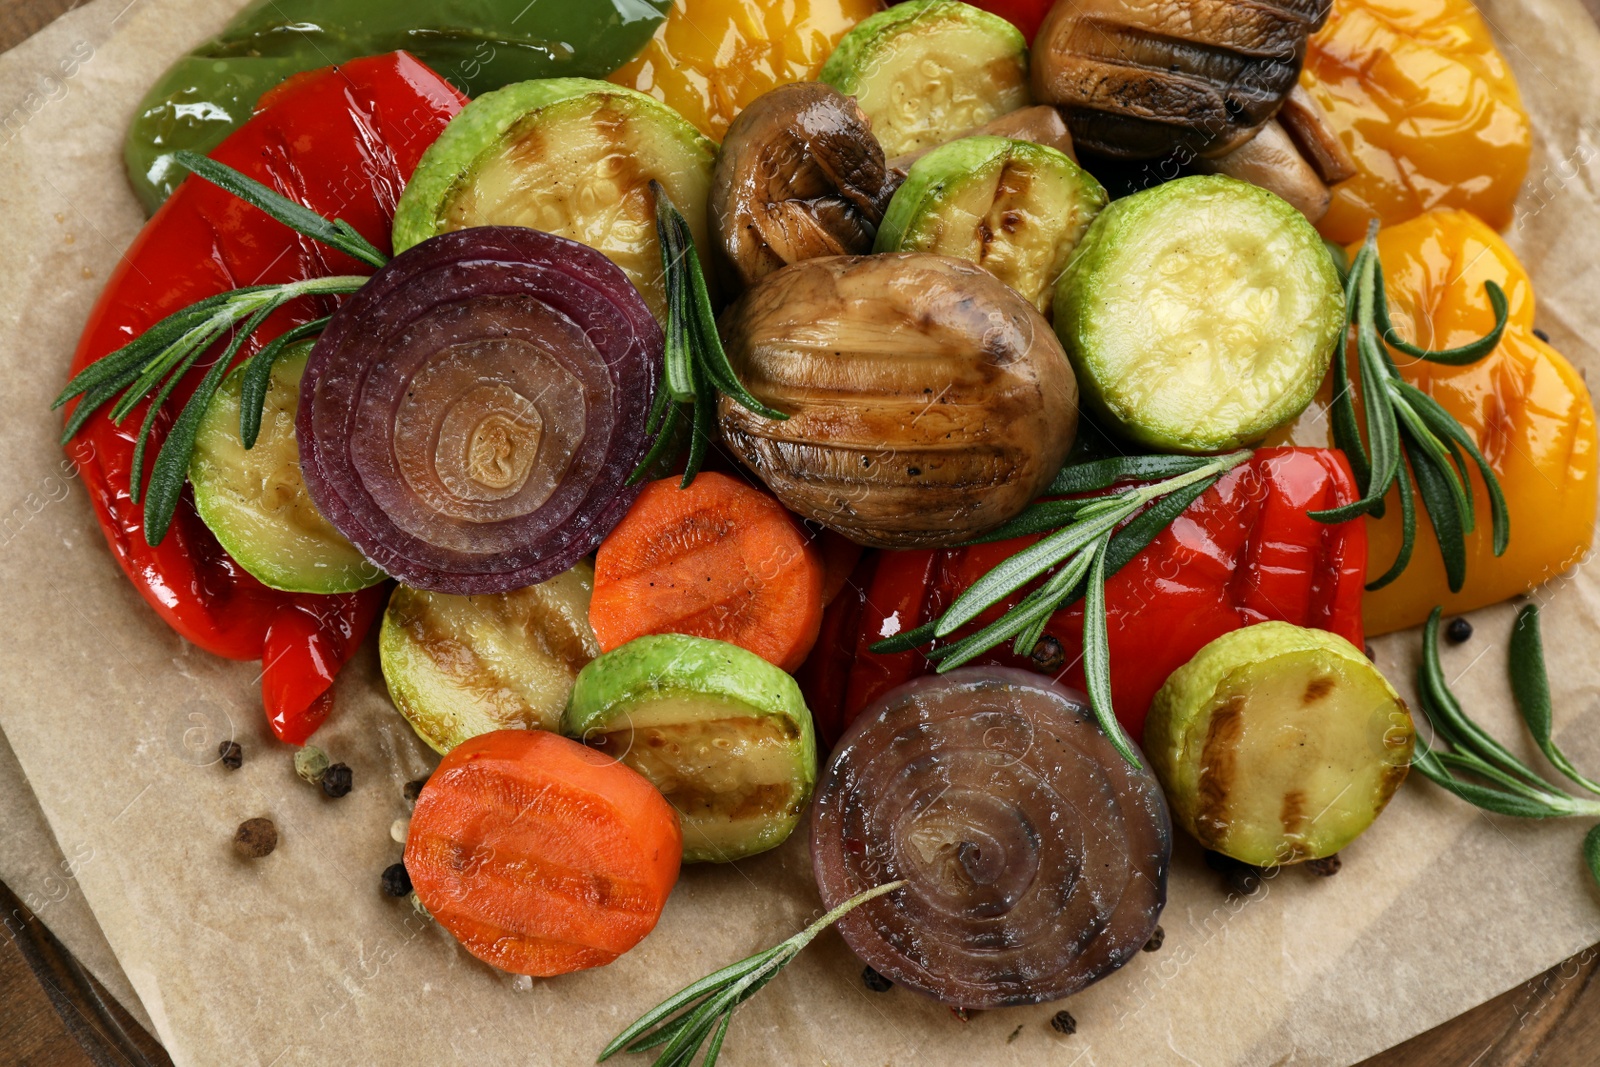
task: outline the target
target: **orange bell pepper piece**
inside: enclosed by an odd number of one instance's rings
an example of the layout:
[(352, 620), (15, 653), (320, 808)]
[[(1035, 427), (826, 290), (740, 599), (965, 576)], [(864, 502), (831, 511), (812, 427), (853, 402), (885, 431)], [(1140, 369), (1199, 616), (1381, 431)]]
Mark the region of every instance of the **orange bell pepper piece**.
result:
[(881, 9), (880, 0), (792, 0), (778, 5), (766, 0), (675, 0), (668, 16), (639, 55), (610, 76), (610, 81), (645, 92), (671, 106), (709, 137), (720, 141), (735, 115), (755, 99), (778, 85), (815, 79), (838, 41), (858, 22)]
[(1512, 74), (1471, 0), (1335, 0), (1327, 23), (1309, 39), (1301, 82), (1328, 115), (1357, 163), (1358, 175), (1334, 187), (1331, 207), (1318, 227), (1326, 237), (1344, 243), (1361, 240), (1371, 219), (1393, 226), (1438, 206), (1470, 210), (1498, 230), (1511, 222), (1513, 204), (1527, 170), (1531, 144), (1530, 125)]
[[(1478, 518), (1477, 531), (1467, 536), (1466, 585), (1452, 595), (1426, 510), (1418, 507), (1415, 555), (1395, 582), (1366, 596), (1363, 611), (1367, 634), (1381, 634), (1422, 623), (1436, 603), (1455, 614), (1521, 594), (1575, 566), (1591, 548), (1596, 508), (1597, 439), (1594, 407), (1582, 377), (1565, 358), (1533, 334), (1534, 292), (1527, 273), (1505, 242), (1479, 219), (1464, 211), (1438, 210), (1380, 232), (1378, 241), (1391, 317), (1399, 334), (1416, 345), (1437, 349), (1469, 343), (1492, 330), (1495, 317), (1483, 290), (1486, 280), (1500, 283), (1510, 301), (1508, 323), (1499, 346), (1481, 361), (1457, 368), (1394, 354), (1402, 376), (1445, 407), (1475, 439), (1497, 475), (1509, 506), (1510, 542), (1503, 557), (1493, 556), (1487, 493), (1475, 471), (1470, 479)], [(1398, 491), (1390, 491), (1383, 519), (1369, 519), (1368, 579), (1384, 573), (1394, 561), (1402, 538)], [(1331, 444), (1328, 404), (1332, 383), (1327, 383), (1312, 406), (1295, 422), (1273, 436), (1272, 442), (1316, 447)]]

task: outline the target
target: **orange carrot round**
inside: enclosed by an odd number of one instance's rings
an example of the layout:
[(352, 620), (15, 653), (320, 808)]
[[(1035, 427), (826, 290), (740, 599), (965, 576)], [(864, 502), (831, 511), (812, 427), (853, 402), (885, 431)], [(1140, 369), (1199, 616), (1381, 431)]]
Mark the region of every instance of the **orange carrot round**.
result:
[(772, 496), (723, 473), (701, 472), (686, 490), (673, 478), (650, 483), (597, 552), (590, 621), (602, 650), (609, 651), (643, 635), (672, 633), (716, 639), (743, 647), (789, 672), (799, 668), (816, 639), (822, 615), (824, 565), (797, 520)]
[(422, 905), (473, 955), (498, 968), (520, 974), (550, 976), (608, 964), (653, 930), (679, 873), (683, 840), (675, 812), (651, 783), (626, 765), (559, 735), (545, 731), (501, 730), (464, 740), (446, 756), (419, 795), (408, 833), (403, 862)]

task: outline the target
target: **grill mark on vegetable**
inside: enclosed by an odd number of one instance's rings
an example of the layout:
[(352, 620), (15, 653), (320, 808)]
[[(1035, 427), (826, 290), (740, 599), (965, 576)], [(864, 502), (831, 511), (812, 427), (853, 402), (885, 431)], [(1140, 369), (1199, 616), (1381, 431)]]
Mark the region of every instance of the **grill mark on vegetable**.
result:
[(1332, 692), (1336, 685), (1336, 680), (1330, 675), (1320, 675), (1309, 681), (1302, 695), (1302, 704), (1309, 705), (1317, 702)]
[[(1281, 797), (1279, 820), (1286, 837), (1301, 837), (1308, 818), (1306, 810), (1306, 796), (1303, 790), (1290, 790)], [(1298, 844), (1290, 845), (1297, 857), (1301, 853)]]
[(1242, 732), (1246, 698), (1235, 694), (1211, 714), (1202, 751), (1201, 766), (1197, 790), (1196, 830), (1202, 844), (1213, 846), (1223, 840), (1231, 826), (1228, 799), (1237, 770), (1238, 746)]

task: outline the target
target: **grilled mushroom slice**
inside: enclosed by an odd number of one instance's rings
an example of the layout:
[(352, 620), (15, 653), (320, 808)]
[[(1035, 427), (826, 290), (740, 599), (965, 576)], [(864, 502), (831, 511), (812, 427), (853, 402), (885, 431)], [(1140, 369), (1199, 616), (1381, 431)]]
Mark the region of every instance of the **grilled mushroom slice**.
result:
[(1220, 154), (1247, 141), (1276, 112), (1296, 82), (1303, 62), (1307, 36), (1325, 21), (1332, 0), (1210, 0), (1184, 5), (1165, 0), (1082, 0), (1054, 5), (1035, 40), (1031, 78), (1034, 101), (1062, 106), (1074, 139), (1081, 150), (1121, 159), (1152, 159), (1177, 151), (1186, 156)]
[(731, 124), (717, 160), (710, 198), (711, 226), (722, 255), (745, 287), (788, 264), (821, 256), (869, 252), (893, 188), (888, 182), (884, 154), (857, 102), (820, 82), (783, 85), (757, 99)]

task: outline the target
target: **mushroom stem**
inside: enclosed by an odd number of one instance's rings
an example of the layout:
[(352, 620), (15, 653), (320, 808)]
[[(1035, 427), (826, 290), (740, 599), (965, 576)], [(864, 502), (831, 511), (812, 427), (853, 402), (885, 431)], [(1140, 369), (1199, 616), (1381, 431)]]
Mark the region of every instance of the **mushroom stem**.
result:
[(1278, 195), (1315, 223), (1325, 215), (1330, 205), (1331, 193), (1312, 163), (1308, 162), (1283, 126), (1275, 119), (1266, 123), (1256, 135), (1239, 147), (1216, 157), (1195, 159), (1195, 169), (1202, 172), (1221, 174), (1247, 181)]
[(1303, 86), (1297, 84), (1287, 96), (1277, 118), (1302, 155), (1308, 160), (1323, 182), (1330, 186), (1354, 176), (1357, 172), (1355, 161), (1343, 143), (1328, 114)]

